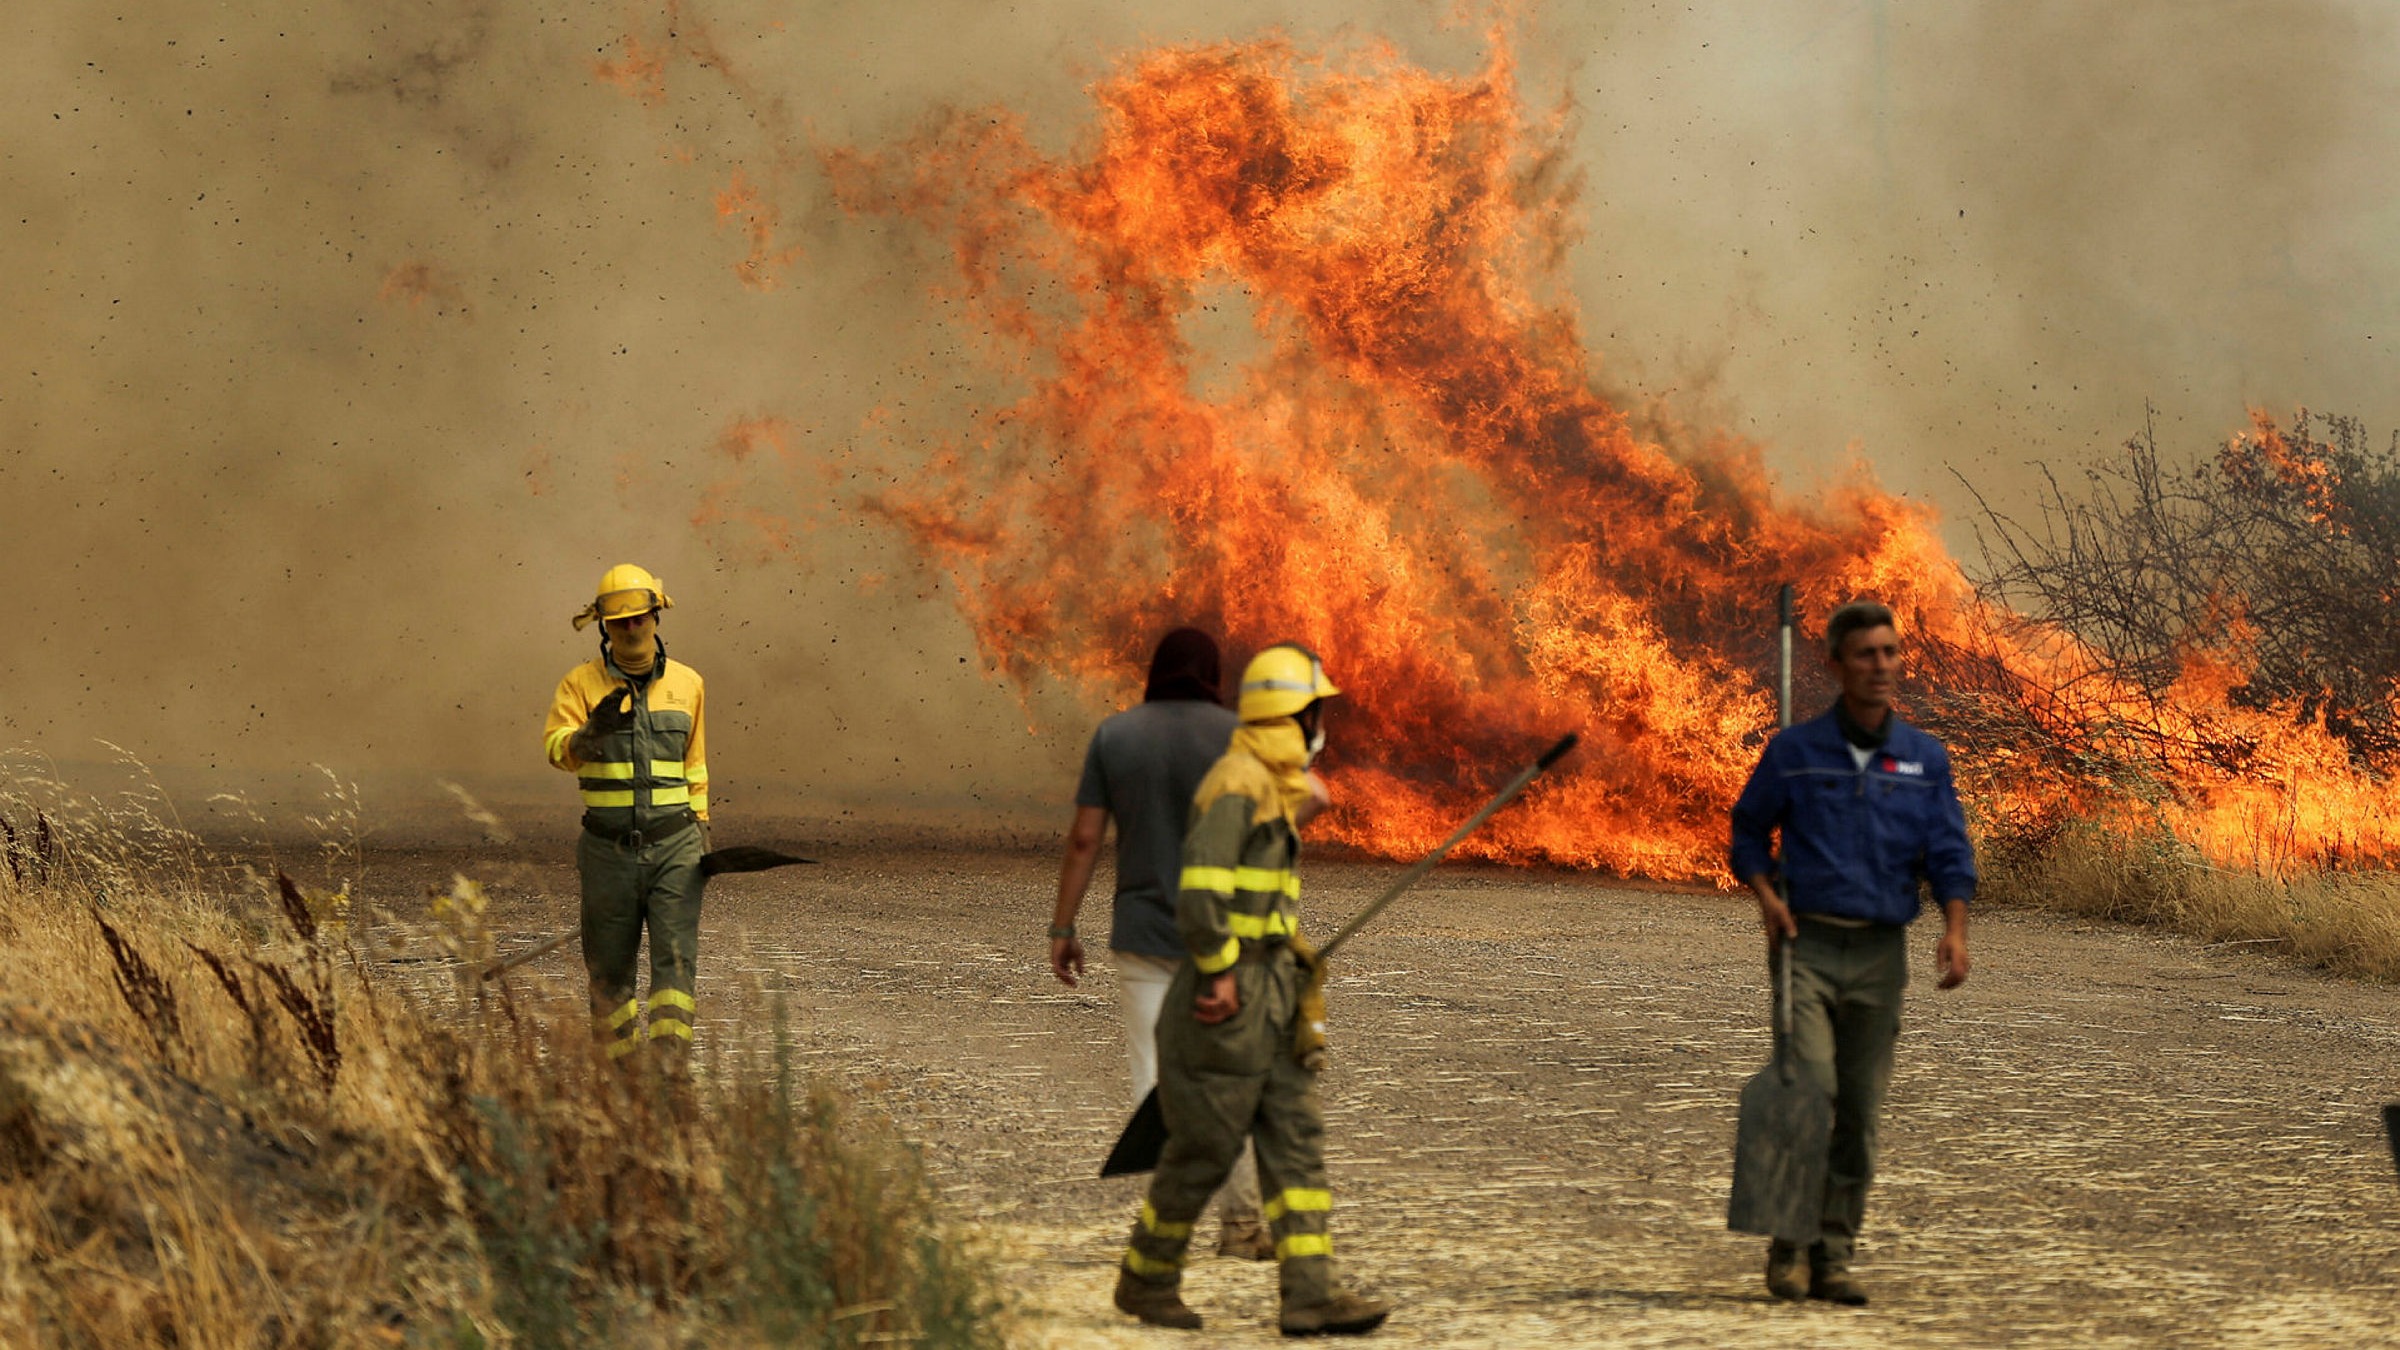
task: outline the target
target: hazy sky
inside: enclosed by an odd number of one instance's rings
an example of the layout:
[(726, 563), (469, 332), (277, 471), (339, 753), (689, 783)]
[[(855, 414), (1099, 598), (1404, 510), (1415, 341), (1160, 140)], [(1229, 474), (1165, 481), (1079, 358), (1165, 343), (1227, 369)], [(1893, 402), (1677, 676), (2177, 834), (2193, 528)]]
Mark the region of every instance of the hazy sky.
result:
[[(906, 800), (1063, 800), (1085, 726), (1069, 704), (1027, 710), (977, 669), (963, 623), (872, 525), (838, 522), (798, 561), (704, 487), (734, 472), (787, 517), (794, 494), (833, 501), (877, 411), (938, 425), (926, 394), (976, 379), (927, 294), (927, 242), (896, 221), (842, 216), (805, 161), (760, 188), (780, 208), (774, 288), (744, 285), (745, 234), (718, 222), (716, 195), (783, 144), (886, 144), (945, 107), (1010, 106), (1062, 152), (1087, 130), (1086, 86), (1139, 47), (1286, 32), (1302, 46), (1383, 40), (1438, 71), (1477, 69), (1485, 34), (1442, 3), (1230, 4), (688, 3), (676, 22), (705, 27), (739, 82), (683, 65), (648, 104), (597, 77), (627, 31), (663, 32), (658, 8), (508, 6), (459, 0), (121, 8), (28, 0), (0, 57), (0, 228), (9, 324), (0, 337), (0, 546), (17, 619), (0, 651), (0, 741), (79, 759), (103, 736), (160, 763), (245, 770), (319, 761), (347, 774), (538, 774), (539, 715), (557, 677), (590, 648), (565, 622), (609, 562), (642, 560), (677, 594), (667, 641), (709, 677), (719, 782), (835, 808)], [(1603, 380), (1759, 439), (1794, 485), (1863, 454), (1890, 487), (1962, 511), (1954, 471), (2020, 505), (2033, 458), (2071, 467), (2135, 430), (2150, 399), (2170, 450), (2196, 454), (2242, 423), (2246, 403), (2343, 411), (2400, 427), (2400, 199), (2383, 186), (2400, 152), (2400, 21), (2366, 3), (1583, 3), (1519, 18), (1520, 89), (1535, 108), (1569, 107), (1570, 168), (1584, 176), (1572, 280)]]

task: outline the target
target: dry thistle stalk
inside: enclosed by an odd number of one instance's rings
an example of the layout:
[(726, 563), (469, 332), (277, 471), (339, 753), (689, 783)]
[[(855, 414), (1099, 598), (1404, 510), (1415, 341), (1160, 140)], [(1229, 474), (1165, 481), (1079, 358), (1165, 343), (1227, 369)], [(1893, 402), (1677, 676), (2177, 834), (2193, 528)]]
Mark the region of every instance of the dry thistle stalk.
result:
[(341, 1060), (335, 1020), (335, 1007), (327, 971), (320, 964), (315, 972), (316, 991), (313, 996), (299, 985), (285, 968), (253, 959), (251, 963), (300, 1030), (302, 1042), (317, 1070), (327, 1092), (333, 1089)]
[(115, 981), (120, 994), (163, 1053), (171, 1053), (180, 1039), (181, 1029), (173, 990), (158, 973), (119, 932), (95, 909), (90, 912), (110, 952), (115, 968)]
[(278, 893), (287, 922), (301, 940), (313, 944), (317, 939), (318, 925), (307, 901), (296, 882), (279, 868), (276, 875)]
[(495, 941), (484, 919), (489, 902), (485, 887), (461, 874), (454, 874), (452, 885), (446, 892), (438, 888), (428, 888), (437, 944), (457, 962), (462, 982), (475, 983), (473, 973), (491, 963)]
[(245, 1016), (251, 1032), (251, 1055), (254, 1068), (263, 1062), (266, 1043), (265, 1009), (251, 998), (249, 989), (217, 954), (186, 939), (183, 943), (213, 974), (230, 999)]
[(58, 841), (46, 812), (37, 811), (32, 861), (35, 880), (39, 882), (46, 881), (57, 859)]

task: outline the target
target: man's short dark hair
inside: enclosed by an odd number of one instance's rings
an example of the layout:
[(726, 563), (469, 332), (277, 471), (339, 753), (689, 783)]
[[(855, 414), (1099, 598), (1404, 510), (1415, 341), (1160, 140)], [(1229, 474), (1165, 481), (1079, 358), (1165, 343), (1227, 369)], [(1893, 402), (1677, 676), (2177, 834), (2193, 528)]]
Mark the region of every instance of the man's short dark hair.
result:
[(1853, 601), (1838, 608), (1829, 620), (1826, 632), (1827, 649), (1830, 657), (1839, 659), (1846, 639), (1854, 633), (1878, 627), (1897, 627), (1893, 613), (1887, 605), (1872, 601)]

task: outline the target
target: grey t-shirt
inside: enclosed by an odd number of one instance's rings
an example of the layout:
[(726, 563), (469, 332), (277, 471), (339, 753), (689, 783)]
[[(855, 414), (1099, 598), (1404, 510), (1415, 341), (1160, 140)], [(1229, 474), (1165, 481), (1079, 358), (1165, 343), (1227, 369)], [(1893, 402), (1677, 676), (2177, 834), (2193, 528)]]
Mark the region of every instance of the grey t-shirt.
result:
[(1191, 700), (1163, 700), (1144, 703), (1103, 720), (1089, 744), (1075, 804), (1105, 809), (1115, 818), (1117, 831), (1116, 880), (1110, 948), (1170, 958), (1184, 955), (1175, 920), (1182, 846), (1190, 803), (1202, 779), (1226, 750), (1239, 720), (1234, 712), (1214, 703)]

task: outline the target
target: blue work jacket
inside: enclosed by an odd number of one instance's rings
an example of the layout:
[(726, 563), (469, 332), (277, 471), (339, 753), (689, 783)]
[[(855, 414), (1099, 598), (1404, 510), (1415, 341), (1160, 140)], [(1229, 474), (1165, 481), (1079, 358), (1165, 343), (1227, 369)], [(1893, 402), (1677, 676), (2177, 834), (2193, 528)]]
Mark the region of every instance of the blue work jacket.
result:
[(1892, 715), (1886, 743), (1860, 768), (1831, 711), (1772, 736), (1732, 810), (1731, 866), (1738, 881), (1776, 870), (1773, 835), (1780, 829), (1784, 893), (1793, 911), (1900, 924), (1914, 920), (1920, 909), (1919, 882), (1930, 881), (1936, 901), (1971, 898), (1978, 877), (1946, 750), (1938, 740)]

